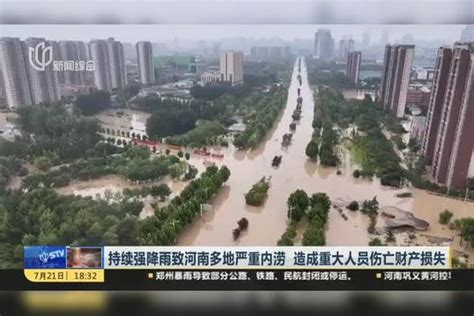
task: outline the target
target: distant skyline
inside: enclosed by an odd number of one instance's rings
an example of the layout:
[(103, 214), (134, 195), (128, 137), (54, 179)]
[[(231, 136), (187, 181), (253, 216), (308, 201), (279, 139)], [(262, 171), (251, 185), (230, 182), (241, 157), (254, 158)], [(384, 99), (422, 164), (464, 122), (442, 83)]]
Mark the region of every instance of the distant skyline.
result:
[(201, 24), (197, 25), (86, 25), (0, 25), (0, 36), (18, 37), (22, 38), (31, 37), (42, 37), (53, 40), (75, 40), (88, 41), (92, 39), (112, 37), (124, 42), (136, 42), (142, 40), (155, 42), (194, 41), (214, 41), (231, 38), (266, 39), (276, 38), (288, 41), (296, 39), (313, 39), (314, 33), (321, 28), (330, 29), (333, 37), (337, 39), (345, 37), (350, 37), (362, 43), (364, 33), (369, 33), (371, 44), (380, 42), (384, 33), (388, 33), (390, 42), (399, 41), (403, 38), (412, 38), (416, 41), (433, 41), (451, 44), (455, 41), (459, 40), (461, 31), (466, 25), (205, 25)]

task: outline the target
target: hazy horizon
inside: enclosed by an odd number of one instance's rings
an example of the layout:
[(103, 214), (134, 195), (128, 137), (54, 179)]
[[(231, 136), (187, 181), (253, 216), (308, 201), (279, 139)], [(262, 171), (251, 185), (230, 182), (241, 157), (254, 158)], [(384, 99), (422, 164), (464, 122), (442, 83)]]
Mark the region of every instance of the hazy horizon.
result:
[(303, 40), (312, 40), (315, 32), (321, 28), (330, 29), (334, 39), (352, 38), (359, 42), (363, 40), (364, 34), (369, 34), (371, 44), (379, 43), (384, 33), (388, 34), (389, 42), (396, 42), (407, 36), (412, 38), (416, 41), (427, 42), (443, 42), (450, 44), (459, 39), (461, 31), (466, 25), (205, 25), (201, 24), (195, 25), (88, 25), (81, 24), (77, 25), (4, 25), (0, 25), (0, 36), (5, 37), (42, 37), (52, 40), (75, 40), (88, 41), (95, 38), (115, 37), (117, 40), (134, 43), (141, 40), (146, 40), (154, 42), (205, 41), (216, 41), (224, 39), (232, 39), (243, 38), (256, 40), (261, 39), (273, 39), (286, 41)]

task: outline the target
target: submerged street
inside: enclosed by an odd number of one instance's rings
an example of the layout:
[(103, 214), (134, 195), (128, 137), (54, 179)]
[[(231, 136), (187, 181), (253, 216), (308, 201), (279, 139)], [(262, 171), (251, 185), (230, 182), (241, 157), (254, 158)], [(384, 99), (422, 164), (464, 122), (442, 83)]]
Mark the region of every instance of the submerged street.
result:
[[(303, 58), (301, 68), (302, 86), (298, 81), (298, 60), (294, 66), (285, 109), (275, 123), (273, 128), (257, 148), (249, 151), (237, 151), (232, 146), (221, 150), (226, 156), (221, 160), (212, 160), (218, 165), (227, 165), (231, 171), (231, 176), (226, 185), (212, 201), (212, 210), (205, 212), (202, 218), (198, 216), (178, 240), (178, 245), (225, 246), (236, 245), (269, 246), (275, 245), (288, 224), (286, 203), (289, 195), (297, 189), (303, 189), (309, 194), (325, 191), (333, 202), (370, 199), (376, 196), (381, 206), (395, 206), (406, 211), (410, 211), (416, 216), (430, 222), (430, 228), (424, 233), (444, 237), (451, 237), (456, 233), (438, 224), (438, 213), (447, 208), (454, 212), (456, 218), (469, 215), (470, 204), (457, 200), (432, 195), (416, 189), (409, 189), (413, 194), (413, 198), (397, 198), (396, 194), (407, 190), (398, 190), (381, 186), (376, 178), (372, 181), (352, 178), (352, 171), (358, 167), (351, 163), (350, 155), (346, 150), (342, 150), (341, 175), (337, 175), (335, 168), (324, 167), (308, 159), (305, 153), (305, 148), (311, 138), (314, 103), (313, 92), (309, 86), (306, 66)], [(358, 212), (343, 210), (349, 220), (344, 219), (335, 207), (330, 210), (326, 234), (326, 245), (368, 245), (369, 237), (367, 231), (368, 217)], [(244, 195), (254, 184), (264, 176), (271, 177), (271, 186), (265, 204), (259, 208), (246, 205)], [(297, 92), (299, 86), (303, 100), (302, 115), (292, 138), (292, 143), (286, 148), (281, 146), (282, 136), (290, 131), (288, 126), (293, 122), (292, 113), (296, 106)], [(234, 241), (231, 233), (242, 216), (249, 220), (249, 229), (241, 235), (238, 241)], [(190, 162), (203, 170), (205, 158), (193, 156)], [(281, 164), (278, 169), (271, 166), (274, 155), (283, 155)], [(305, 227), (304, 222), (299, 225), (299, 235), (295, 240), (300, 240)], [(383, 220), (379, 217), (377, 227), (383, 226)]]

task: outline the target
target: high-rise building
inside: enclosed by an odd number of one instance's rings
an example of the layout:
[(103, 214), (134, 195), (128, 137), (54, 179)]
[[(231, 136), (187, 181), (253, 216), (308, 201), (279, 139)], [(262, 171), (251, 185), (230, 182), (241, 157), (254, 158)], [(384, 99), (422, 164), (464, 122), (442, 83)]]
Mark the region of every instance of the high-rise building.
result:
[(259, 60), (264, 61), (269, 59), (269, 47), (265, 46), (255, 46), (250, 48), (252, 49), (251, 50), (250, 57), (255, 60)]
[(79, 60), (89, 60), (90, 58), (88, 48), (88, 44), (81, 41), (75, 41), (76, 47), (78, 54)]
[[(56, 61), (62, 62), (66, 59), (62, 58), (61, 51), (58, 41), (49, 41), (50, 45), (52, 46), (53, 60)], [(56, 71), (56, 75), (58, 79), (58, 82), (60, 85), (65, 83), (64, 71)]]
[(22, 44), (19, 38), (3, 37), (5, 38), (0, 38), (0, 66), (2, 74), (4, 89), (7, 104), (10, 109), (33, 104), (29, 85), (27, 67), (27, 56), (24, 55)]
[(354, 49), (355, 43), (353, 39), (341, 39), (339, 42), (339, 51), (338, 58), (341, 60), (347, 59), (348, 53), (354, 51)]
[(439, 93), (434, 92), (427, 118), (432, 125), (436, 123), (437, 116), (439, 116), (439, 121), (437, 129), (431, 126), (427, 132), (431, 133), (436, 130), (436, 137), (426, 134), (422, 153), (429, 155), (428, 149), (434, 146), (431, 163), (431, 172), (436, 182), (451, 187), (461, 188), (466, 186), (470, 168), (473, 159), (474, 139), (474, 43), (455, 43), (452, 51), (440, 49), (440, 54), (445, 53), (444, 58), (449, 61), (449, 71), (443, 71), (443, 64), (441, 60), (436, 66), (441, 70), (437, 73), (435, 85), (436, 89), (445, 89), (442, 105), (438, 105), (436, 98)]
[(113, 38), (107, 38), (107, 48), (108, 54), (110, 75), (111, 81), (111, 85), (113, 89), (120, 88), (124, 88), (127, 84), (127, 79), (125, 63), (124, 51), (123, 46), (121, 42), (117, 41)]
[(328, 29), (320, 29), (315, 33), (314, 42), (314, 53), (317, 58), (327, 60), (334, 58), (334, 40), (331, 35), (331, 31)]
[(435, 68), (435, 75), (432, 86), (427, 116), (427, 124), (422, 144), (421, 151), (427, 164), (431, 164), (432, 162), (435, 144), (439, 129), (442, 109), (445, 98), (447, 81), (449, 76), (452, 57), (452, 49), (441, 47), (438, 51)]
[(250, 56), (253, 60), (265, 61), (270, 60), (277, 60), (286, 59), (290, 57), (290, 48), (287, 46), (252, 46)]
[(413, 60), (414, 52), (414, 45), (386, 45), (385, 49), (382, 82), (380, 94), (380, 101), (384, 110), (392, 113), (398, 117), (403, 117), (405, 113), (406, 100), (408, 91), (408, 87)]
[(141, 41), (136, 44), (138, 69), (139, 75), (139, 79), (142, 84), (151, 84), (155, 82), (155, 78), (153, 60), (153, 53), (152, 46), (151, 42)]
[[(81, 41), (76, 41), (77, 50), (78, 52), (79, 60), (88, 61), (92, 59), (90, 55), (89, 44)], [(91, 71), (84, 71), (86, 72), (82, 72), (83, 81), (83, 85), (90, 86), (92, 86), (94, 82), (93, 76), (93, 72)]]
[(234, 85), (235, 84), (243, 83), (243, 53), (241, 52), (229, 51), (222, 54), (220, 58), (220, 67), (221, 81), (225, 81), (230, 82)]
[(351, 52), (347, 54), (346, 74), (349, 79), (353, 82), (357, 84), (359, 80), (360, 69), (361, 61), (361, 52)]
[[(72, 41), (59, 41), (58, 45), (59, 45), (61, 59), (66, 61), (83, 60), (86, 58), (81, 58), (80, 47), (78, 42)], [(84, 85), (84, 76), (83, 71), (74, 71), (74, 69), (68, 70), (70, 69), (65, 69), (61, 73), (63, 74), (59, 77), (60, 83), (70, 85)]]
[(112, 89), (110, 72), (109, 67), (109, 56), (108, 52), (107, 43), (105, 40), (92, 40), (89, 45), (91, 59), (95, 62), (94, 83), (98, 90), (111, 91)]
[[(53, 69), (53, 62), (45, 66), (43, 70), (39, 70), (35, 69), (28, 59), (25, 61), (27, 72), (31, 95), (33, 104), (37, 104), (43, 102), (50, 102), (59, 100), (61, 98), (60, 93), (60, 89), (57, 74)], [(44, 42), (46, 46), (53, 46), (43, 38), (27, 38), (23, 44), (25, 58), (31, 49), (36, 50), (40, 43)]]
[(94, 82), (98, 90), (112, 91), (112, 89), (123, 88), (127, 85), (127, 79), (124, 54), (124, 50), (121, 42), (117, 41), (113, 38), (109, 38), (106, 40), (92, 40), (89, 45), (90, 57), (95, 63)]

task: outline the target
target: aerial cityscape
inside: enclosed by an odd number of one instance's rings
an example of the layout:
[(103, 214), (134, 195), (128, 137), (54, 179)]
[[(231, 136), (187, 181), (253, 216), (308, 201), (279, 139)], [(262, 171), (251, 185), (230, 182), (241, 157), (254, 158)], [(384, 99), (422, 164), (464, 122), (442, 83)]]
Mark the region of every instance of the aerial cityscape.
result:
[(253, 246), (432, 246), (451, 246), (454, 267), (474, 268), (474, 26), (335, 25), (271, 26), (252, 31), (250, 26), (139, 26), (125, 33), (120, 27), (67, 25), (59, 29), (42, 25), (4, 27), (0, 34), (0, 268), (17, 267), (22, 260), (24, 245), (112, 245)]

